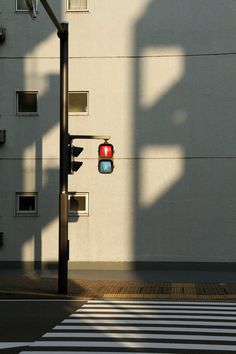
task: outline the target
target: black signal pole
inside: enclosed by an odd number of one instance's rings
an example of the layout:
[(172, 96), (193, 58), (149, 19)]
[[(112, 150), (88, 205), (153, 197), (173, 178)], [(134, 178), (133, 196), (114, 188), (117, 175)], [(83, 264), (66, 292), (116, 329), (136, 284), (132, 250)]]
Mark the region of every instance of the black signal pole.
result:
[[(67, 294), (68, 288), (67, 286), (68, 282), (68, 268), (69, 252), (68, 229), (68, 153), (68, 149), (70, 142), (68, 131), (68, 23), (60, 23), (46, 0), (40, 0), (47, 13), (57, 29), (58, 36), (60, 39), (60, 179), (59, 202), (59, 247), (58, 282), (58, 294)], [(26, 3), (31, 16), (33, 19), (37, 19), (36, 0), (26, 0)]]
[(52, 10), (46, 0), (41, 0), (41, 2), (52, 21), (58, 30), (57, 34), (60, 39), (60, 178), (59, 201), (59, 250), (58, 273), (58, 294), (67, 294), (68, 290), (68, 269), (69, 251), (68, 228), (68, 147), (70, 142), (68, 132), (68, 23), (59, 23)]
[(68, 147), (70, 143), (68, 132), (68, 23), (62, 23), (62, 25), (64, 32), (58, 31), (58, 36), (60, 39), (60, 183), (59, 206), (59, 253), (58, 276), (58, 294), (67, 294), (68, 274), (69, 247), (68, 234), (68, 167), (69, 163), (68, 158)]

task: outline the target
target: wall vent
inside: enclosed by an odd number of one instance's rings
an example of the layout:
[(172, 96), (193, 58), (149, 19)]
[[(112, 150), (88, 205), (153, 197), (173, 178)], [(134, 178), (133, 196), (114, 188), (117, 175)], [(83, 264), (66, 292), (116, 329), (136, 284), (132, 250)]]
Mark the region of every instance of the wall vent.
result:
[(4, 144), (6, 141), (6, 130), (0, 130), (0, 144)]
[(2, 232), (0, 232), (0, 248), (3, 247), (4, 243), (4, 233)]
[(0, 28), (0, 42), (4, 42), (6, 39), (6, 29), (1, 27)]

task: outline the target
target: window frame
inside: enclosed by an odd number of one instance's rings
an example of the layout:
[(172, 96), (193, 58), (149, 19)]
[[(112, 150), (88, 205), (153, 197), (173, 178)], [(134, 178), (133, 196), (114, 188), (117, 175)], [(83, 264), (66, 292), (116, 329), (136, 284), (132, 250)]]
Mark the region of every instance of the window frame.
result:
[[(71, 219), (71, 217), (85, 216), (89, 216), (89, 193), (87, 192), (69, 192), (68, 195), (68, 215)], [(81, 211), (71, 211), (70, 208), (70, 198), (73, 197), (85, 197), (85, 210)]]
[[(39, 92), (35, 90), (16, 90), (16, 115), (19, 116), (38, 116), (39, 114)], [(32, 93), (36, 94), (37, 104), (37, 111), (35, 112), (20, 112), (18, 111), (19, 105), (19, 98), (18, 94), (21, 93)]]
[[(18, 0), (15, 0), (15, 11), (18, 13), (29, 13), (29, 10), (25, 9), (18, 9), (18, 5), (17, 7), (18, 3)], [(36, 11), (38, 14), (38, 0), (36, 0)]]
[(73, 10), (69, 9), (69, 0), (66, 0), (66, 12), (75, 13), (88, 13), (89, 11), (89, 0), (87, 0), (87, 8), (86, 10), (82, 10), (76, 9), (78, 10)]
[[(15, 216), (38, 216), (38, 193), (36, 192), (15, 192)], [(20, 198), (21, 197), (27, 197), (27, 196), (36, 198), (35, 199), (35, 209), (31, 211), (32, 210), (20, 210), (19, 206)]]
[[(71, 116), (88, 116), (89, 114), (89, 91), (87, 90), (81, 90), (77, 91), (73, 90), (74, 91), (68, 91), (68, 115)], [(87, 95), (87, 111), (85, 112), (70, 112), (69, 101), (69, 97), (70, 93), (86, 93)]]

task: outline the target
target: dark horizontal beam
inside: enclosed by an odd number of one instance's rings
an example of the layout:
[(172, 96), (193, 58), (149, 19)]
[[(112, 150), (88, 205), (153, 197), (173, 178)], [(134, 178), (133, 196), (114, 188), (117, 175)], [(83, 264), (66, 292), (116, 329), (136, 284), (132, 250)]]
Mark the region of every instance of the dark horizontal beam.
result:
[(72, 140), (77, 139), (89, 139), (100, 140), (104, 140), (106, 141), (110, 139), (110, 136), (90, 135), (70, 135), (70, 139)]

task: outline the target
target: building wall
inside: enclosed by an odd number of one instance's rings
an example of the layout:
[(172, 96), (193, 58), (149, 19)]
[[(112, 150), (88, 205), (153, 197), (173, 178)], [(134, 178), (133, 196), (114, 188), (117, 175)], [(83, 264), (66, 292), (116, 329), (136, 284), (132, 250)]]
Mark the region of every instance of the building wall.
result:
[[(89, 192), (89, 215), (69, 219), (70, 261), (88, 266), (94, 262), (117, 262), (117, 268), (126, 262), (235, 262), (235, 214), (236, 206), (235, 189), (236, 125), (235, 121), (236, 69), (235, 59), (236, 5), (233, 1), (157, 0), (89, 0), (89, 13), (70, 13), (65, 11), (65, 0), (51, 0), (50, 4), (59, 18), (69, 22), (70, 72), (69, 91), (89, 91), (89, 115), (69, 116), (69, 130), (71, 134), (110, 135), (115, 149), (115, 170), (110, 176), (97, 173), (97, 149), (100, 141), (82, 141), (78, 143), (85, 148), (80, 158), (84, 163), (80, 170), (69, 178), (69, 192)], [(56, 262), (58, 255), (58, 249), (59, 84), (59, 42), (54, 28), (40, 3), (37, 21), (32, 22), (27, 14), (15, 13), (15, 1), (0, 0), (0, 25), (7, 28), (7, 39), (0, 47), (0, 129), (7, 129), (7, 144), (0, 146), (0, 231), (4, 232), (4, 244), (0, 251), (0, 261), (31, 261)], [(39, 116), (16, 116), (16, 90), (34, 90), (39, 92)], [(38, 215), (34, 217), (15, 217), (15, 192), (38, 192)]]

